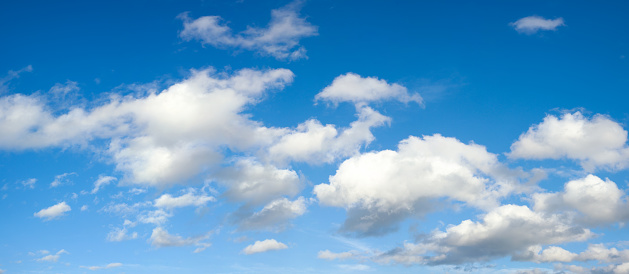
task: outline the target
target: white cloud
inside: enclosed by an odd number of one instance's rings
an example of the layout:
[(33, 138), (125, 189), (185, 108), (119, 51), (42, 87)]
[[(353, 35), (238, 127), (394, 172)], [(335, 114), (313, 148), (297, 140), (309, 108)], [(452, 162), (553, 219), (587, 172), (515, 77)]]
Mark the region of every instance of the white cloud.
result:
[(87, 205), (83, 205), (80, 209), (80, 211), (87, 211), (88, 210), (88, 206)]
[(68, 252), (63, 249), (54, 254), (47, 255), (41, 258), (37, 259), (37, 262), (57, 262), (62, 254), (69, 254)]
[(328, 101), (337, 104), (341, 102), (366, 103), (395, 100), (405, 103), (414, 102), (421, 106), (424, 104), (422, 98), (418, 93), (409, 94), (407, 88), (398, 84), (390, 84), (383, 80), (373, 77), (368, 77), (364, 78), (359, 75), (351, 73), (338, 76), (333, 80), (332, 84), (326, 87), (319, 93), (315, 96), (315, 100)]
[(217, 200), (213, 197), (204, 195), (196, 195), (191, 191), (183, 195), (177, 197), (173, 197), (169, 194), (165, 194), (156, 199), (153, 206), (160, 208), (172, 209), (180, 207), (193, 206), (202, 206), (206, 204), (211, 201)]
[(35, 185), (35, 184), (37, 181), (37, 179), (36, 178), (33, 178), (23, 181), (20, 182), (25, 188), (34, 189)]
[(122, 228), (115, 228), (111, 231), (108, 233), (107, 238), (106, 236), (107, 241), (114, 242), (118, 242), (126, 240), (135, 239), (139, 236), (137, 232), (128, 233), (128, 228), (130, 227), (134, 227), (135, 223), (128, 220), (125, 220)]
[(145, 212), (141, 214), (138, 216), (138, 220), (142, 223), (153, 224), (158, 226), (164, 224), (167, 220), (168, 222), (168, 218), (172, 217), (172, 213), (169, 213), (161, 209)]
[(100, 188), (109, 184), (116, 180), (117, 180), (117, 178), (110, 176), (106, 176), (100, 175), (98, 179), (94, 183), (94, 187), (92, 191), (90, 192), (93, 194), (97, 193), (100, 189)]
[(104, 266), (81, 266), (81, 268), (85, 268), (93, 271), (97, 270), (114, 268), (123, 266), (123, 264), (121, 263), (110, 263)]
[(257, 241), (253, 244), (248, 246), (242, 250), (243, 253), (247, 255), (264, 252), (276, 250), (286, 249), (289, 247), (288, 246), (280, 242), (278, 242), (274, 239), (268, 239), (261, 241)]
[(306, 200), (302, 196), (292, 202), (286, 198), (276, 199), (265, 206), (259, 211), (247, 216), (238, 216), (241, 218), (237, 222), (239, 225), (239, 229), (244, 230), (256, 230), (267, 229), (279, 231), (284, 229), (287, 225), (289, 221), (304, 214), (306, 211)]
[(259, 163), (252, 159), (239, 159), (234, 166), (218, 171), (214, 176), (217, 180), (229, 188), (222, 194), (233, 201), (240, 202), (245, 202), (251, 205), (259, 205), (267, 203), (284, 195), (291, 196), (297, 195), (303, 188), (303, 184), (295, 171), (284, 169), (280, 169), (271, 165)]
[(538, 16), (530, 16), (519, 19), (515, 22), (509, 24), (514, 27), (517, 32), (528, 34), (533, 34), (541, 30), (550, 30), (554, 31), (560, 26), (565, 26), (563, 18), (550, 19), (546, 19), (542, 17)]
[(41, 148), (51, 146), (87, 145), (93, 139), (109, 140), (107, 153), (116, 165), (116, 169), (125, 173), (123, 182), (154, 186), (166, 186), (183, 182), (223, 160), (221, 152), (226, 148), (236, 152), (270, 144), (287, 130), (263, 127), (259, 122), (250, 120), (250, 116), (242, 113), (247, 106), (257, 103), (267, 90), (280, 89), (293, 80), (293, 73), (287, 69), (263, 70), (244, 69), (231, 74), (217, 74), (211, 68), (201, 71), (193, 71), (190, 77), (160, 92), (124, 97), (112, 95), (107, 103), (89, 110), (76, 107), (63, 114), (56, 116), (47, 108), (45, 99), (35, 96), (13, 95), (0, 98), (0, 148), (17, 149)]
[(159, 247), (171, 247), (193, 245), (200, 245), (205, 248), (205, 243), (201, 243), (201, 241), (206, 240), (210, 235), (209, 233), (201, 236), (188, 238), (184, 238), (178, 235), (174, 235), (170, 234), (164, 229), (160, 227), (156, 227), (152, 232), (150, 239), (148, 240), (152, 246)]
[[(530, 257), (529, 253), (535, 246), (587, 240), (596, 235), (589, 230), (571, 224), (564, 216), (539, 213), (532, 211), (527, 206), (503, 205), (482, 216), (482, 221), (477, 222), (466, 220), (455, 226), (450, 226), (444, 231), (436, 231), (418, 244), (405, 243), (403, 248), (399, 248), (382, 254), (373, 260), (383, 263), (391, 261), (402, 264), (459, 264), (467, 262), (478, 262), (511, 255), (515, 261)], [(545, 255), (557, 258), (564, 257), (571, 255), (554, 248)]]
[(8, 83), (12, 80), (18, 78), (19, 78), (20, 74), (24, 73), (25, 72), (32, 72), (33, 69), (31, 65), (29, 65), (17, 71), (9, 70), (6, 76), (0, 79), (0, 94), (4, 93), (5, 92), (9, 90)]
[(629, 261), (629, 250), (619, 250), (615, 248), (608, 248), (603, 244), (590, 244), (586, 250), (578, 254), (570, 252), (560, 247), (550, 246), (542, 250), (543, 249), (539, 246), (530, 247), (528, 251), (518, 258), (520, 260), (539, 262), (564, 262), (587, 261), (597, 261), (599, 264), (604, 263), (621, 263)]
[(582, 214), (578, 220), (587, 224), (594, 225), (601, 225), (611, 223), (629, 221), (629, 209), (627, 206), (627, 196), (623, 191), (618, 188), (616, 184), (608, 179), (604, 181), (600, 178), (594, 175), (589, 175), (584, 178), (573, 180), (565, 184), (563, 192), (553, 193), (537, 193), (532, 196), (535, 210), (553, 212), (565, 210), (576, 210)]
[(61, 202), (57, 204), (47, 208), (43, 209), (38, 212), (34, 213), (34, 216), (37, 217), (44, 219), (47, 221), (60, 217), (64, 215), (64, 213), (71, 211), (71, 207), (64, 202)]
[(277, 163), (284, 163), (290, 160), (294, 161), (307, 162), (312, 164), (323, 163), (330, 163), (337, 159), (354, 155), (358, 153), (360, 148), (367, 145), (372, 142), (375, 138), (369, 129), (389, 123), (391, 119), (368, 107), (364, 106), (358, 106), (358, 120), (351, 123), (349, 128), (344, 129), (340, 132), (336, 129), (334, 125), (327, 125), (323, 126), (319, 121), (312, 119), (300, 124), (296, 129), (282, 136), (280, 140), (268, 149), (268, 157), (273, 161)]
[(141, 208), (150, 206), (153, 203), (146, 201), (148, 202), (140, 202), (129, 205), (126, 203), (118, 203), (120, 204), (111, 203), (101, 209), (103, 211), (108, 213), (113, 214), (119, 215), (124, 217), (137, 214), (138, 212)]
[(627, 131), (619, 124), (602, 115), (596, 115), (589, 119), (578, 112), (565, 114), (559, 118), (553, 115), (546, 116), (542, 123), (530, 127), (528, 131), (520, 136), (518, 140), (512, 144), (509, 157), (527, 159), (556, 159), (565, 158), (579, 161), (584, 170), (591, 171), (599, 167), (614, 169), (626, 168), (629, 164), (629, 148), (626, 144), (627, 140)]
[(357, 253), (355, 251), (349, 252), (347, 252), (335, 253), (328, 250), (323, 250), (325, 251), (319, 251), (317, 257), (320, 259), (331, 260), (335, 260), (339, 259), (340, 260), (352, 258), (356, 257)]
[(51, 189), (53, 187), (57, 187), (66, 184), (71, 184), (71, 181), (67, 178), (72, 175), (78, 175), (74, 172), (69, 172), (71, 173), (65, 173), (55, 176), (55, 177), (54, 181), (50, 184)]
[(294, 60), (306, 58), (305, 48), (299, 45), (299, 41), (303, 38), (317, 35), (317, 28), (298, 15), (298, 13), (301, 3), (297, 1), (278, 9), (272, 10), (271, 15), (271, 20), (266, 28), (247, 27), (247, 30), (234, 35), (230, 27), (222, 23), (222, 18), (218, 16), (205, 16), (195, 19), (189, 18), (187, 13), (182, 13), (177, 17), (183, 20), (184, 28), (180, 33), (180, 37), (186, 41), (195, 40), (201, 41), (204, 45), (207, 44), (219, 48), (225, 48), (229, 47), (233, 48), (251, 50), (263, 55), (269, 55), (281, 60)]
[(322, 205), (345, 207), (348, 211), (348, 216), (342, 230), (363, 235), (374, 235), (387, 233), (395, 229), (397, 224), (409, 216), (420, 216), (435, 209), (439, 203), (435, 201), (440, 198), (463, 202), (478, 207), (487, 209), (498, 205), (497, 199), (514, 191), (511, 180), (503, 175), (506, 170), (498, 161), (496, 155), (486, 151), (485, 147), (474, 144), (464, 144), (457, 140), (438, 135), (419, 137), (412, 136), (400, 143), (397, 151), (388, 150), (364, 153), (353, 157), (343, 162), (339, 167), (335, 175), (331, 176), (328, 184), (321, 184), (314, 187), (314, 192)]

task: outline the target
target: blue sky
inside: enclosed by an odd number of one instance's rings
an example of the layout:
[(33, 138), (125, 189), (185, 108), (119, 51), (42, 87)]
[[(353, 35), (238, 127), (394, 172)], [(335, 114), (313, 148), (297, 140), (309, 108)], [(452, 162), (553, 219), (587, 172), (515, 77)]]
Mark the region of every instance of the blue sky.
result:
[(85, 2), (5, 1), (0, 4), (0, 156), (0, 273), (462, 273), (629, 273), (629, 244), (627, 240), (629, 146), (627, 142), (629, 70), (629, 5), (622, 1), (595, 3), (583, 1), (324, 1), (93, 1)]

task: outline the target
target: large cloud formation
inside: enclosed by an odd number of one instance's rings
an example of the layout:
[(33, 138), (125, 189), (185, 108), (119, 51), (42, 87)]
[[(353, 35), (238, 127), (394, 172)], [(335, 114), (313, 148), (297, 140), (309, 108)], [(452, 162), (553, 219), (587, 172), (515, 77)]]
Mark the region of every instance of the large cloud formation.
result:
[(355, 232), (361, 235), (375, 235), (382, 234), (395, 230), (397, 223), (410, 216), (420, 216), (432, 211), (436, 201), (442, 198), (453, 201), (463, 202), (479, 208), (488, 209), (499, 205), (498, 200), (513, 190), (512, 181), (508, 179), (507, 171), (494, 154), (487, 152), (484, 146), (473, 144), (465, 144), (453, 138), (444, 137), (440, 135), (420, 137), (412, 136), (400, 143), (397, 151), (388, 150), (364, 153), (350, 158), (342, 163), (335, 174), (330, 177), (330, 183), (315, 186), (314, 191), (321, 204), (330, 206), (343, 207), (348, 210), (348, 217), (342, 229), (349, 232)]

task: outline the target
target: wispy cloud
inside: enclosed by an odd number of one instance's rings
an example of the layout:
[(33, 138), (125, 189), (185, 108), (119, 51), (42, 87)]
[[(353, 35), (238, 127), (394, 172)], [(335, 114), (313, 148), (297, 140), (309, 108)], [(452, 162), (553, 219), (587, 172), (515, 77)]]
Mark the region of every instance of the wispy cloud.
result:
[(529, 16), (520, 19), (509, 24), (514, 27), (515, 30), (521, 33), (529, 34), (533, 34), (541, 30), (549, 30), (554, 31), (560, 26), (565, 26), (564, 20), (560, 17), (555, 19), (546, 19), (542, 17), (538, 16)]
[(220, 48), (230, 48), (243, 49), (255, 51), (262, 55), (269, 55), (281, 60), (294, 60), (306, 58), (306, 51), (304, 47), (299, 44), (300, 39), (317, 35), (317, 27), (307, 22), (305, 18), (299, 16), (298, 12), (302, 4), (300, 0), (271, 12), (271, 20), (266, 28), (248, 27), (246, 30), (234, 35), (231, 28), (222, 22), (221, 16), (205, 16), (195, 19), (190, 18), (187, 13), (183, 13), (178, 16), (184, 22), (184, 28), (180, 33), (180, 37), (187, 41), (194, 40), (198, 40), (205, 44)]

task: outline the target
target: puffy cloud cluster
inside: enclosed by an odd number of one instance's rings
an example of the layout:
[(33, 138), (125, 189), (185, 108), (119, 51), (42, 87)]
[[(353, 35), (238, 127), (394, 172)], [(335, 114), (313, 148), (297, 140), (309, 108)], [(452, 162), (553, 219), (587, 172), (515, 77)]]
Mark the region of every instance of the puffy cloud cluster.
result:
[(194, 245), (199, 246), (204, 249), (209, 244), (201, 242), (209, 238), (210, 233), (200, 236), (196, 237), (184, 238), (178, 235), (169, 234), (168, 231), (161, 227), (156, 227), (152, 232), (150, 239), (148, 240), (152, 246), (158, 247), (174, 247), (181, 246)]
[(594, 175), (589, 175), (584, 178), (573, 180), (565, 184), (563, 192), (553, 193), (539, 193), (532, 195), (535, 211), (558, 212), (556, 211), (574, 210), (582, 214), (577, 220), (590, 225), (601, 225), (611, 223), (629, 221), (629, 209), (627, 202), (627, 197), (624, 191), (620, 190), (616, 184), (608, 179), (604, 181), (600, 178)]
[(233, 48), (251, 50), (263, 55), (269, 55), (281, 60), (295, 60), (307, 57), (305, 48), (299, 45), (299, 41), (303, 38), (317, 35), (317, 27), (307, 22), (305, 18), (299, 16), (298, 12), (302, 3), (297, 1), (278, 9), (272, 10), (271, 15), (271, 20), (266, 28), (249, 27), (244, 31), (234, 35), (231, 28), (223, 23), (221, 16), (205, 16), (195, 19), (190, 18), (187, 13), (182, 13), (178, 17), (183, 20), (184, 28), (180, 33), (180, 37), (187, 41), (194, 40), (198, 40), (205, 44), (220, 48)]
[(505, 169), (494, 154), (487, 152), (484, 146), (473, 144), (465, 144), (453, 138), (449, 138), (438, 135), (420, 137), (412, 136), (400, 143), (397, 151), (387, 150), (360, 154), (344, 161), (339, 167), (335, 175), (330, 177), (330, 183), (315, 186), (314, 191), (321, 204), (330, 206), (343, 207), (348, 210), (348, 217), (342, 229), (364, 235), (374, 235), (383, 234), (395, 229), (396, 224), (410, 216), (421, 216), (433, 210), (437, 200), (444, 198), (448, 200), (463, 202), (477, 207), (487, 209), (498, 205), (498, 198), (508, 194), (513, 190), (512, 181), (505, 179)]
[[(60, 259), (61, 255), (70, 253), (63, 249), (62, 249), (57, 252), (58, 253), (52, 254), (50, 254), (36, 260), (38, 262), (56, 262)], [(48, 251), (45, 251), (43, 252), (48, 253)]]
[(592, 171), (598, 168), (619, 169), (626, 168), (629, 164), (629, 148), (627, 144), (627, 131), (619, 124), (602, 115), (598, 115), (588, 118), (579, 112), (566, 113), (559, 117), (552, 115), (546, 116), (542, 123), (533, 126), (525, 133), (521, 135), (517, 141), (512, 144), (509, 156), (516, 159), (556, 159), (565, 158), (578, 161), (585, 170)]

